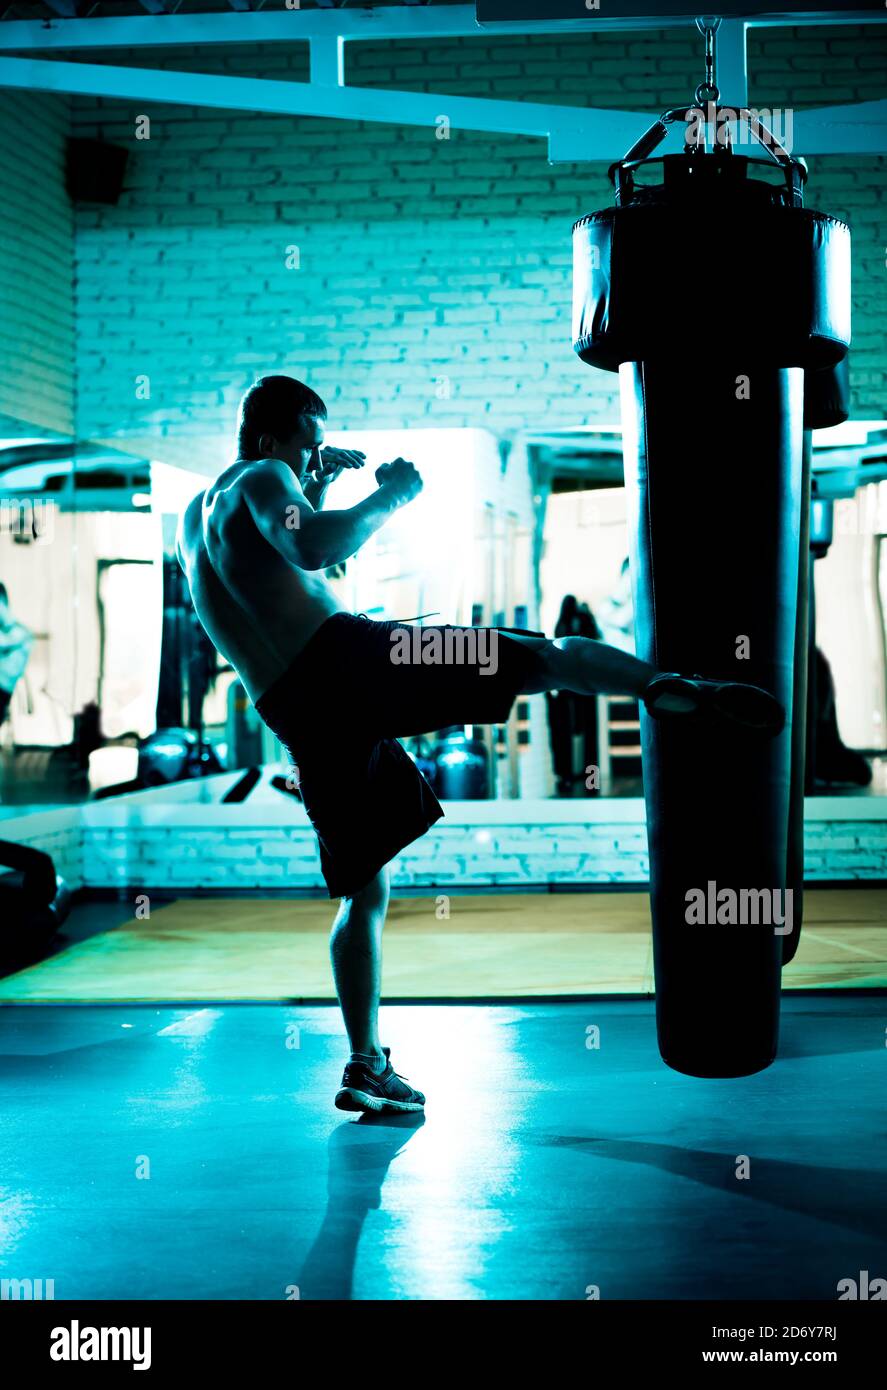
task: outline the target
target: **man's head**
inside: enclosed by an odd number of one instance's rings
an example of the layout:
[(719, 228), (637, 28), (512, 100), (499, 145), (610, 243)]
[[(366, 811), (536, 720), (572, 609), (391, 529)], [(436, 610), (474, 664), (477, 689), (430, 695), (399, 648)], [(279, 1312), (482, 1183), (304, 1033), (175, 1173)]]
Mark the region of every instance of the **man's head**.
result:
[(326, 406), (319, 396), (308, 387), (294, 378), (278, 375), (262, 377), (248, 389), (241, 402), (238, 420), (238, 456), (242, 459), (278, 458), (286, 462), (299, 479), (320, 466), (319, 452), (324, 440), (323, 424), (327, 415)]

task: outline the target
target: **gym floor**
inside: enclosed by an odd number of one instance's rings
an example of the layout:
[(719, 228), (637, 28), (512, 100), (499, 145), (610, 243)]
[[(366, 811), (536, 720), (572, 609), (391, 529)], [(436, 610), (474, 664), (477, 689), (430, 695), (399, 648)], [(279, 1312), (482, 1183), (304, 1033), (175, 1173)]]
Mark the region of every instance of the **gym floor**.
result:
[(334, 1006), (6, 1005), (0, 1009), (2, 1278), (53, 1279), (55, 1299), (587, 1299), (597, 1290), (602, 1299), (835, 1299), (838, 1282), (887, 1265), (887, 1222), (884, 1211), (884, 997), (859, 991), (784, 997), (780, 1057), (762, 1074), (731, 1081), (700, 1080), (674, 1073), (658, 1060), (652, 1001), (596, 999), (565, 1004), (388, 1006), (382, 1014), (394, 1064), (427, 1092), (426, 1117), (346, 1119), (332, 1105), (345, 1053), (340, 1017)]

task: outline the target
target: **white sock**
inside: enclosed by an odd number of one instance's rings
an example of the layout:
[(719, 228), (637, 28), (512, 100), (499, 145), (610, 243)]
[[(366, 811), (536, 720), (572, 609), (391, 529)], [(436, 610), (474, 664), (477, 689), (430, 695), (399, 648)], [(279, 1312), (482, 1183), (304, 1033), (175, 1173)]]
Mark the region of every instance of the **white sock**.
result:
[(388, 1064), (385, 1056), (381, 1052), (372, 1054), (366, 1054), (358, 1052), (352, 1052), (349, 1060), (352, 1062), (357, 1062), (365, 1065), (376, 1074), (380, 1074), (384, 1072)]

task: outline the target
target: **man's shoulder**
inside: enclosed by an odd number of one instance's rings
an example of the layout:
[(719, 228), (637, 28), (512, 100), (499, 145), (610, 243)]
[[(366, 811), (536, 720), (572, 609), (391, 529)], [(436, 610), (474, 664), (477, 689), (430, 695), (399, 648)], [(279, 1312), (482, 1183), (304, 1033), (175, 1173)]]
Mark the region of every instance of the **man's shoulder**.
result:
[(281, 459), (273, 457), (268, 457), (250, 461), (240, 461), (241, 467), (254, 473), (273, 474), (281, 477), (291, 484), (298, 486), (298, 478), (288, 464)]
[(264, 501), (279, 502), (281, 495), (303, 495), (302, 485), (294, 472), (284, 461), (271, 457), (255, 460), (242, 460), (233, 467), (231, 482), (223, 485), (227, 490), (245, 495), (252, 501), (260, 504)]
[(264, 483), (279, 483), (299, 489), (299, 483), (295, 474), (283, 460), (271, 457), (252, 460), (238, 459), (222, 472), (212, 486), (213, 490), (233, 490), (251, 488)]

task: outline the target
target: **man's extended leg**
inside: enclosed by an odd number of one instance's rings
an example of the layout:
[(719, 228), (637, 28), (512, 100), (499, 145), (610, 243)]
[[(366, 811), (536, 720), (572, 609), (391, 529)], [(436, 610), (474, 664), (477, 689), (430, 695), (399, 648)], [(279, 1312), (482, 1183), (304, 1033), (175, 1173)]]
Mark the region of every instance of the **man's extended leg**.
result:
[(541, 658), (538, 676), (531, 677), (531, 686), (524, 693), (538, 693), (551, 689), (564, 689), (580, 694), (623, 694), (641, 697), (657, 671), (655, 667), (620, 649), (590, 638), (578, 637), (566, 637), (552, 640), (537, 638), (515, 638), (537, 646)]
[(603, 694), (623, 694), (642, 699), (649, 713), (659, 718), (690, 715), (705, 712), (770, 736), (780, 733), (785, 723), (785, 711), (773, 695), (757, 686), (733, 681), (715, 681), (666, 673), (622, 650), (589, 638), (569, 637), (552, 640), (508, 633), (508, 639), (522, 642), (537, 650), (539, 660), (522, 693), (530, 694), (563, 689), (584, 695)]

